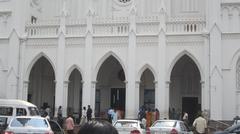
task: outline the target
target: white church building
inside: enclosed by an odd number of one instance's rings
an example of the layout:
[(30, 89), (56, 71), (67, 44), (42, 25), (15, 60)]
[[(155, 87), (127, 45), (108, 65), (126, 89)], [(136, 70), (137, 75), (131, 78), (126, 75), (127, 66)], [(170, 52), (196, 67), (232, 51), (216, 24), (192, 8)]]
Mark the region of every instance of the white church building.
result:
[(236, 115), (240, 115), (240, 0), (0, 0), (0, 98), (13, 98), (27, 100), (39, 106), (48, 105), (56, 113), (58, 107), (62, 105), (64, 116), (70, 113), (76, 114), (80, 112), (82, 107), (90, 105), (94, 112), (94, 117), (106, 117), (106, 111), (111, 107), (124, 111), (125, 118), (136, 118), (140, 106), (144, 105), (150, 108), (158, 108), (160, 112), (160, 118), (169, 118), (169, 110), (174, 109), (179, 112), (187, 111), (192, 119), (198, 110), (208, 111), (210, 119), (217, 120), (232, 120)]

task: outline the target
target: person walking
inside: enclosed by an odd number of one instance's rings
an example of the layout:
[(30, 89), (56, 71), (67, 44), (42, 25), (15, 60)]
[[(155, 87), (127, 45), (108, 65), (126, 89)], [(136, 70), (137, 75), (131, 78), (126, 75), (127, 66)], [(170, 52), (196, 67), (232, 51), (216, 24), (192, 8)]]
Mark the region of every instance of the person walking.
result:
[(193, 126), (195, 129), (195, 133), (198, 134), (206, 134), (207, 132), (207, 125), (206, 118), (205, 120), (202, 116), (202, 113), (200, 113), (202, 112), (198, 113), (198, 117), (194, 120), (193, 125)]
[(73, 119), (71, 115), (68, 115), (68, 117), (65, 122), (66, 124), (66, 126), (67, 134), (74, 134), (74, 123)]
[(87, 114), (87, 121), (91, 121), (92, 119), (92, 110), (90, 106), (91, 105), (88, 105)]

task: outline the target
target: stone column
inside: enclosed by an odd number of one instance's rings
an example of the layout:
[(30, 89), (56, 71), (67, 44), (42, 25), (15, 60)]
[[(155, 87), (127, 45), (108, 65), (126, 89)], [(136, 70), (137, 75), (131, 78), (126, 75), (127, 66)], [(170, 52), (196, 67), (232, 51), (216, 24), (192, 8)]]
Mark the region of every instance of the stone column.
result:
[(22, 96), (22, 100), (23, 100), (27, 101), (28, 97), (28, 93), (29, 81), (23, 81), (23, 85)]
[(169, 119), (169, 109), (170, 105), (169, 107), (170, 93), (170, 86), (171, 82), (170, 81), (166, 81), (165, 85), (166, 87), (165, 86), (166, 90), (165, 88), (166, 92), (166, 99), (165, 106), (166, 108), (163, 114), (163, 115), (162, 119), (166, 118)]
[(136, 98), (135, 88), (136, 90), (135, 83), (135, 70), (136, 72), (135, 64), (135, 60), (136, 42), (136, 10), (135, 5), (133, 5), (130, 10), (129, 25), (129, 36), (128, 53), (127, 70), (127, 80), (128, 82), (126, 86), (126, 111), (125, 118), (135, 118), (137, 117), (137, 113), (135, 111), (136, 104), (135, 100), (136, 102), (135, 96)]
[(67, 117), (67, 113), (68, 103), (68, 89), (69, 81), (64, 81), (63, 94), (63, 102), (62, 107), (63, 117)]
[(91, 94), (92, 92), (91, 97), (92, 95), (91, 100), (91, 106), (93, 111), (92, 116), (94, 119), (95, 115), (95, 105), (96, 91), (96, 85), (97, 81), (92, 81), (91, 86)]
[(140, 81), (136, 81), (135, 84), (135, 95), (136, 93), (135, 97), (136, 101), (135, 99), (135, 104), (136, 108), (135, 106), (135, 112), (138, 113), (138, 110), (140, 106)]

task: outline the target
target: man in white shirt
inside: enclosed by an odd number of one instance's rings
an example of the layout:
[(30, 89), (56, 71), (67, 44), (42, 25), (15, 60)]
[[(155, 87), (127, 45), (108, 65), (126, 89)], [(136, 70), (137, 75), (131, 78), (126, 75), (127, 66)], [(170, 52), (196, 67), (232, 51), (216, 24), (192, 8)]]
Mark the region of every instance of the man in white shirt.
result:
[(195, 119), (193, 123), (193, 126), (198, 134), (206, 134), (207, 133), (206, 129), (207, 131), (207, 125), (206, 118), (205, 120), (202, 116), (202, 113), (199, 113), (198, 118)]

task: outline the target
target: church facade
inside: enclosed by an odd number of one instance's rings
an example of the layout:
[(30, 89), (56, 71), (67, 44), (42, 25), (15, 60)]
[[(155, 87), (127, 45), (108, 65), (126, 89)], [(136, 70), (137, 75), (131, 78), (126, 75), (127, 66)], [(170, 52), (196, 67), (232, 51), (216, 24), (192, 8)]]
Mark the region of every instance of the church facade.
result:
[(208, 113), (210, 119), (217, 120), (232, 120), (236, 115), (240, 115), (240, 0), (235, 0), (20, 0), (0, 0), (0, 98), (12, 99), (11, 98), (27, 100), (40, 107), (48, 105), (56, 114), (58, 106), (62, 106), (64, 117), (69, 113), (78, 114), (83, 106), (91, 105), (95, 117), (106, 117), (106, 111), (111, 107), (123, 111), (125, 118), (137, 118), (138, 108), (144, 105), (150, 109), (159, 109), (161, 118), (169, 118), (169, 111), (174, 110), (179, 113), (188, 112), (191, 119), (200, 110)]

